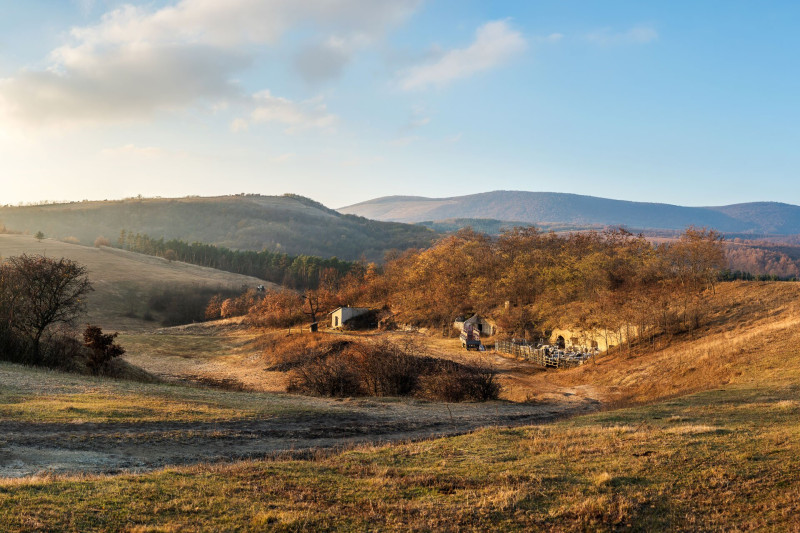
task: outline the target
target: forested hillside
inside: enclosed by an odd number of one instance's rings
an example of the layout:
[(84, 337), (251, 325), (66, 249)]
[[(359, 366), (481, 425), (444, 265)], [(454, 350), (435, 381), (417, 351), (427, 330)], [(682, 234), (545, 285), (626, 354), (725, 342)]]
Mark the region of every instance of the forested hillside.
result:
[(761, 234), (779, 234), (784, 235), (800, 233), (800, 206), (774, 202), (758, 202), (718, 207), (690, 207), (659, 203), (627, 201), (564, 193), (517, 191), (495, 191), (485, 193), (445, 198), (433, 198), (396, 196), (379, 198), (338, 209), (343, 213), (355, 214), (379, 220), (406, 222), (417, 222), (464, 218), (475, 218), (518, 221), (539, 226), (545, 225), (578, 226), (624, 226), (633, 230), (649, 230), (658, 229), (681, 230), (689, 226), (709, 227), (724, 233)]
[(295, 255), (334, 256), (347, 260), (358, 260), (363, 257), (371, 261), (380, 261), (388, 250), (428, 246), (436, 236), (434, 232), (421, 226), (373, 221), (357, 216), (340, 214), (312, 200), (294, 195), (274, 196), (239, 195), (207, 198), (189, 197), (176, 199), (136, 198), (114, 201), (84, 202), (16, 207), (10, 206), (0, 207), (0, 227), (32, 234), (42, 231), (46, 236), (61, 239), (73, 237), (84, 244), (92, 244), (100, 235), (111, 242), (116, 242), (122, 230), (167, 240), (176, 239), (189, 243), (198, 242), (217, 245), (236, 250), (271, 251)]

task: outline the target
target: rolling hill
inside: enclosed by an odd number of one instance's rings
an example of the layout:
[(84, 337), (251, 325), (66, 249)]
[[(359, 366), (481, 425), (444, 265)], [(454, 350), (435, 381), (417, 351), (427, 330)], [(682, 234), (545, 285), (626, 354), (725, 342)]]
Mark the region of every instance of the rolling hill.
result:
[[(107, 329), (133, 330), (152, 329), (169, 311), (155, 299), (169, 293), (182, 292), (197, 296), (203, 307), (213, 292), (240, 293), (243, 287), (253, 287), (270, 284), (260, 279), (175, 261), (171, 262), (164, 259), (107, 247), (97, 248), (44, 239), (40, 242), (30, 236), (0, 234), (0, 259), (23, 254), (40, 254), (55, 258), (65, 257), (86, 267), (94, 289), (88, 296), (86, 320)], [(177, 302), (186, 306), (186, 300)], [(156, 309), (149, 309), (152, 302)]]
[(59, 239), (73, 237), (84, 244), (92, 244), (100, 235), (115, 243), (122, 230), (144, 234), (154, 238), (177, 239), (188, 242), (202, 242), (239, 250), (274, 251), (295, 255), (335, 256), (341, 259), (358, 260), (363, 256), (372, 261), (380, 261), (387, 250), (427, 246), (436, 234), (425, 227), (375, 221), (352, 215), (343, 215), (312, 200), (294, 195), (274, 196), (239, 195), (218, 197), (190, 197), (173, 199), (151, 198), (136, 198), (114, 201), (92, 201), (30, 206), (0, 206), (0, 228), (30, 233), (41, 231), (47, 236)]
[(515, 221), (546, 226), (555, 225), (575, 227), (622, 226), (642, 230), (681, 230), (690, 225), (711, 227), (721, 232), (748, 235), (780, 234), (785, 235), (800, 233), (800, 206), (773, 202), (758, 202), (716, 207), (689, 207), (657, 203), (634, 202), (563, 193), (514, 191), (496, 191), (449, 198), (432, 198), (405, 196), (383, 197), (341, 208), (338, 212), (386, 221), (416, 223), (454, 219), (493, 219), (503, 221)]

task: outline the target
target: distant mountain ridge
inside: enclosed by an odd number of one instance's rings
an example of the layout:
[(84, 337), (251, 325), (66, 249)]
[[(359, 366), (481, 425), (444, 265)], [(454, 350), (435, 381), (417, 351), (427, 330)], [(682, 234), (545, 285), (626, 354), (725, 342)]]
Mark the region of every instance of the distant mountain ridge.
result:
[(74, 237), (84, 244), (92, 245), (97, 237), (103, 236), (115, 244), (122, 230), (132, 233), (140, 233), (151, 237), (213, 244), (237, 250), (266, 250), (294, 255), (335, 256), (340, 259), (380, 261), (388, 250), (427, 246), (437, 237), (434, 232), (425, 227), (399, 223), (375, 221), (352, 215), (344, 215), (313, 200), (298, 195), (268, 196), (252, 194), (215, 197), (153, 198), (131, 198), (123, 200), (80, 202), (27, 206), (0, 206), (0, 230), (4, 224), (10, 230), (34, 233), (41, 230), (46, 236), (60, 239)]
[(392, 196), (379, 198), (341, 208), (339, 212), (378, 220), (411, 223), (461, 219), (489, 219), (537, 224), (575, 226), (622, 226), (644, 230), (680, 230), (692, 225), (709, 227), (725, 233), (786, 235), (800, 233), (800, 206), (776, 202), (755, 202), (724, 206), (690, 207), (659, 203), (636, 202), (565, 193), (516, 191), (494, 191), (485, 193), (445, 198), (433, 198), (406, 196)]

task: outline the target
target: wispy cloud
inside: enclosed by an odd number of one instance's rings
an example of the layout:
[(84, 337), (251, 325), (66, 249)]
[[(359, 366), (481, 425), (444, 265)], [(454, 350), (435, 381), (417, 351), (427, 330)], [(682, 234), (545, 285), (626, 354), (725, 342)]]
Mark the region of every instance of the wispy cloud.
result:
[(444, 86), (456, 80), (468, 77), (480, 72), (485, 71), (506, 63), (512, 57), (526, 49), (527, 43), (522, 34), (512, 29), (507, 21), (501, 20), (487, 23), (477, 29), (474, 42), (465, 48), (452, 49), (443, 53), (437, 60), (409, 68), (400, 74), (400, 87), (405, 90), (423, 89), (432, 86)]
[(647, 44), (658, 39), (659, 35), (656, 29), (650, 26), (644, 25), (637, 25), (625, 31), (615, 31), (610, 28), (604, 28), (590, 33), (586, 35), (586, 39), (592, 43), (605, 46), (612, 45)]

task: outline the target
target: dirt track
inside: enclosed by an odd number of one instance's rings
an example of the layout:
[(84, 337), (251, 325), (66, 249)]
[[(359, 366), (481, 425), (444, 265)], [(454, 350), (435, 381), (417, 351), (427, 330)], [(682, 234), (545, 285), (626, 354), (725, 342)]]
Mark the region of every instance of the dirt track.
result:
[[(143, 471), (165, 466), (264, 457), (285, 453), (301, 454), (312, 449), (350, 446), (362, 443), (382, 443), (461, 433), (487, 426), (500, 425), (504, 426), (540, 423), (594, 409), (599, 402), (576, 393), (557, 404), (515, 404), (500, 402), (484, 404), (446, 404), (415, 401), (377, 400), (325, 401), (330, 409), (327, 413), (312, 413), (263, 419), (212, 423), (45, 423), (0, 422), (0, 477), (18, 477), (46, 473), (117, 473), (125, 471)], [(311, 400), (317, 408), (320, 400)]]

